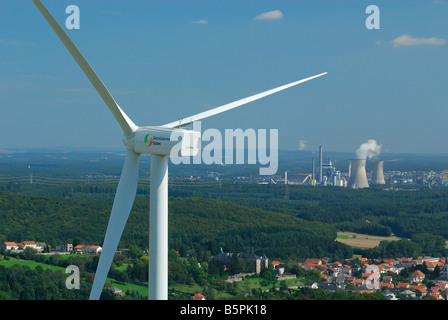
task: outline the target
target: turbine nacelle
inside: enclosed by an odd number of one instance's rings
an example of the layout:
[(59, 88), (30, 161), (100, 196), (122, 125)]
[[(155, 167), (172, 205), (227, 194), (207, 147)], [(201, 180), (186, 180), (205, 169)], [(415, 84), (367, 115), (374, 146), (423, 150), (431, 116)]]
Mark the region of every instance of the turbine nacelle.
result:
[(193, 156), (197, 155), (200, 146), (201, 134), (200, 132), (178, 128), (174, 129), (170, 129), (154, 126), (146, 126), (142, 127), (139, 127), (130, 135), (122, 139), (127, 148), (139, 154), (151, 154), (169, 156)]

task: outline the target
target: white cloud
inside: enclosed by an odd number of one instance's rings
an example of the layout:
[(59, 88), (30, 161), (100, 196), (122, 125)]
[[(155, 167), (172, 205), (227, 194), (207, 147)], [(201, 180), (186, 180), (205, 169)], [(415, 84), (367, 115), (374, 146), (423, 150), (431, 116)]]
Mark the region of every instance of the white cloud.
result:
[(278, 10), (273, 10), (275, 11), (266, 12), (256, 16), (255, 19), (258, 20), (268, 20), (281, 19), (283, 18), (283, 14), (282, 12)]
[(428, 38), (415, 38), (406, 34), (403, 35), (391, 41), (391, 42), (394, 47), (407, 46), (431, 45), (434, 46), (442, 45), (446, 44), (447, 41), (445, 39), (432, 37)]
[(299, 143), (299, 150), (303, 150), (306, 148), (306, 144), (309, 142), (306, 140), (300, 140)]
[(208, 20), (204, 19), (198, 19), (200, 20), (192, 21), (193, 24), (208, 24)]

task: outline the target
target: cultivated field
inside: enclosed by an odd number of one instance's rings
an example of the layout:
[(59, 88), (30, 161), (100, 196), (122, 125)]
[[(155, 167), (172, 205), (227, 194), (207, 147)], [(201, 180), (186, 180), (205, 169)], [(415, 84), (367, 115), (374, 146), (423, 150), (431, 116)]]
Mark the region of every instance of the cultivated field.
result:
[(372, 248), (377, 246), (381, 241), (385, 240), (389, 241), (400, 240), (400, 238), (396, 237), (387, 237), (372, 235), (362, 234), (350, 232), (338, 232), (336, 240), (340, 242), (354, 247), (367, 248)]

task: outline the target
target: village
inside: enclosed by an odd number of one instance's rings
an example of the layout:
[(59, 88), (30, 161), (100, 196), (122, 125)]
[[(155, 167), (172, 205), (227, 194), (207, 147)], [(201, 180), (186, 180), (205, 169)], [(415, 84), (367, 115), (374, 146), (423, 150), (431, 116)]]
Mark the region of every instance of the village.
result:
[[(423, 256), (417, 258), (371, 259), (356, 257), (342, 262), (315, 258), (306, 259), (303, 263), (297, 264), (306, 272), (319, 272), (321, 281), (315, 282), (309, 282), (288, 286), (288, 290), (297, 290), (303, 288), (328, 290), (330, 291), (345, 290), (360, 293), (370, 293), (379, 292), (388, 300), (415, 299), (448, 300), (448, 258)], [(35, 250), (38, 254), (62, 254), (66, 253), (79, 254), (101, 254), (102, 247), (96, 245), (70, 244), (64, 244), (52, 247), (43, 242), (27, 241), (20, 242), (3, 242), (0, 247), (11, 252), (22, 252), (28, 248)], [(251, 273), (260, 273), (263, 268), (269, 268), (267, 256), (246, 255), (238, 254), (238, 257), (250, 261)], [(269, 263), (274, 271), (279, 282), (286, 280), (296, 279), (296, 275), (286, 273), (282, 262), (274, 260)], [(212, 258), (225, 264), (232, 254), (221, 252)], [(243, 273), (229, 276), (228, 282), (242, 281), (244, 277)], [(200, 299), (207, 299), (201, 295)]]
[[(385, 298), (390, 300), (409, 299), (425, 299), (448, 300), (448, 258), (426, 257), (410, 258), (403, 258), (375, 260), (368, 264), (368, 259), (360, 257), (348, 260), (343, 263), (337, 261), (331, 262), (321, 259), (307, 259), (304, 263), (299, 265), (306, 271), (317, 270), (321, 275), (321, 282), (304, 283), (304, 287), (315, 289), (319, 288), (332, 291), (341, 290), (350, 290), (354, 292), (365, 293), (381, 292)], [(402, 276), (398, 277), (404, 273), (408, 275), (405, 282)], [(428, 275), (432, 275), (431, 280)]]
[(20, 242), (3, 242), (0, 247), (4, 248), (4, 250), (8, 250), (12, 252), (19, 252), (28, 248), (34, 249), (37, 253), (46, 254), (44, 253), (51, 254), (71, 253), (90, 254), (98, 254), (102, 252), (102, 247), (95, 245), (86, 245), (80, 244), (74, 247), (73, 248), (73, 244), (66, 243), (53, 247), (49, 245), (44, 242), (28, 241), (24, 241)]
[[(298, 275), (285, 273), (285, 265), (280, 261), (272, 260), (269, 264), (267, 256), (258, 256), (251, 254), (237, 254), (225, 253), (221, 251), (218, 255), (214, 256), (214, 260), (226, 265), (229, 258), (233, 255), (246, 259), (249, 263), (248, 273), (230, 275), (226, 282), (236, 282), (243, 281), (245, 277), (260, 273), (262, 269), (271, 267), (275, 274), (278, 283), (286, 282), (281, 286), (276, 286), (276, 290), (284, 290), (290, 293), (304, 288), (334, 291), (343, 290), (367, 294), (379, 292), (388, 300), (448, 300), (448, 258), (444, 258), (424, 256), (416, 258), (370, 259), (359, 257), (348, 259), (343, 262), (335, 261), (331, 262), (324, 259), (307, 259), (298, 265), (306, 273), (314, 272), (319, 274), (319, 281), (313, 282), (301, 282)], [(205, 296), (200, 295), (199, 299), (203, 300)], [(198, 299), (196, 295), (191, 299)]]

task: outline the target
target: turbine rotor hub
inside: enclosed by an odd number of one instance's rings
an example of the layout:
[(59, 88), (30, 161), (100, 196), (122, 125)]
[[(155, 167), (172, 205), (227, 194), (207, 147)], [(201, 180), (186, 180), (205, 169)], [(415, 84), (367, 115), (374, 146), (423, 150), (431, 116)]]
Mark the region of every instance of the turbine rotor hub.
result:
[(201, 136), (200, 132), (182, 129), (170, 129), (152, 126), (138, 127), (137, 130), (130, 135), (124, 137), (123, 142), (128, 149), (140, 154), (153, 154), (169, 156), (195, 156), (199, 149)]

